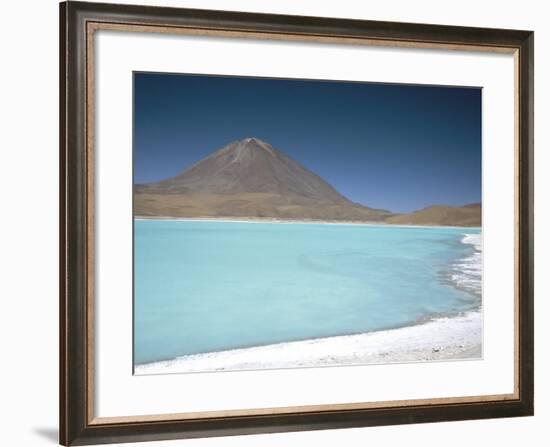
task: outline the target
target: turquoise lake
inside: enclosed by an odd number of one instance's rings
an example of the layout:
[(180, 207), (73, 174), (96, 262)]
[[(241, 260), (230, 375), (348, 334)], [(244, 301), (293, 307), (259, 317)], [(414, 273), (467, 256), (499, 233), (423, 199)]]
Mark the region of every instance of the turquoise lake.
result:
[(382, 330), (416, 323), (432, 316), (454, 314), (479, 307), (481, 298), (481, 255), (479, 247), (464, 240), (480, 234), (480, 229), (464, 228), (420, 228), (372, 225), (273, 223), (250, 223), (214, 221), (134, 220), (134, 363), (139, 364), (170, 359), (178, 356), (307, 339)]

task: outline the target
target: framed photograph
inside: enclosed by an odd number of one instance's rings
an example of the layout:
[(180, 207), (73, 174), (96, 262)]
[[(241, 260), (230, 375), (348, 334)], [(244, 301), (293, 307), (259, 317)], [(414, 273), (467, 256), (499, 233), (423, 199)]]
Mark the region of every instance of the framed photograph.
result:
[(74, 2), (60, 6), (60, 241), (60, 442), (65, 445), (108, 443), (533, 415), (533, 32), (522, 31)]

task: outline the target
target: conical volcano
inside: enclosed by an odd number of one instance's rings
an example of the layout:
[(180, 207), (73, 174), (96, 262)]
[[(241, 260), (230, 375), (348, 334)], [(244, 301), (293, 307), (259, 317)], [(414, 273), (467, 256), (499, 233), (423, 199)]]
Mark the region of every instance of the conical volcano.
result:
[(193, 217), (232, 217), (269, 218), (376, 221), (384, 220), (390, 213), (386, 211), (374, 209), (351, 202), (328, 183), (273, 146), (257, 138), (246, 138), (227, 145), (175, 176), (159, 182), (135, 186), (134, 213), (138, 216)]

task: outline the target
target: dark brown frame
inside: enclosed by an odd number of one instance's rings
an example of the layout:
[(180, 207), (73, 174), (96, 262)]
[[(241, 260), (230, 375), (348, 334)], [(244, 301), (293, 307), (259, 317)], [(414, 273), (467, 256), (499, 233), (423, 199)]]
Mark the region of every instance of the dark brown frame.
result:
[[(474, 28), (231, 12), (75, 2), (60, 4), (60, 442), (64, 445), (75, 445), (293, 431), (532, 415), (534, 407), (533, 247), (533, 32), (525, 31)], [(383, 406), (368, 404), (291, 408), (280, 411), (250, 411), (228, 415), (160, 415), (138, 418), (113, 418), (107, 421), (94, 418), (92, 397), (93, 381), (92, 351), (93, 347), (93, 181), (93, 129), (92, 125), (93, 97), (90, 87), (91, 39), (95, 30), (103, 28), (148, 32), (195, 33), (213, 32), (222, 34), (266, 38), (361, 43), (383, 45), (508, 52), (515, 54), (517, 79), (516, 112), (516, 163), (517, 167), (516, 200), (516, 392), (512, 395), (474, 397), (398, 403)]]

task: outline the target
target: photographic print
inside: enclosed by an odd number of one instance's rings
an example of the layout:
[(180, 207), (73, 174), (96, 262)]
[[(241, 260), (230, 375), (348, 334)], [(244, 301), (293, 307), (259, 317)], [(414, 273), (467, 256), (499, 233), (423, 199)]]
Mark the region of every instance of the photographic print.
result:
[(443, 86), (134, 72), (133, 198), (134, 226), (134, 374), (154, 374), (331, 366), (482, 359), (482, 166), (481, 122), (482, 90), (475, 86)]

